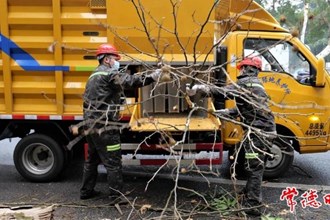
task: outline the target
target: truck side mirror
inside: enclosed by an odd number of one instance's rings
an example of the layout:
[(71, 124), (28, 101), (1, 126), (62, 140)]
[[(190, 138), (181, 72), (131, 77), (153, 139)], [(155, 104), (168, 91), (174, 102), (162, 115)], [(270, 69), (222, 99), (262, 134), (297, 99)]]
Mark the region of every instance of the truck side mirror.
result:
[(323, 57), (319, 57), (317, 63), (317, 70), (316, 77), (315, 86), (319, 87), (323, 87), (325, 83), (325, 61)]

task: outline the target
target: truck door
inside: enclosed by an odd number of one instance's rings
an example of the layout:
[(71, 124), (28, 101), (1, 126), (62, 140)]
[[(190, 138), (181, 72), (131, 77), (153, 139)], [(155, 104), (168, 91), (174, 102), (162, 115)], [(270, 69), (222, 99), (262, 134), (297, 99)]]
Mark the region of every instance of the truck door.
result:
[(237, 44), (243, 47), (237, 46), (238, 55), (248, 56), (252, 54), (260, 56), (263, 62), (262, 71), (259, 75), (271, 99), (270, 105), (276, 117), (276, 123), (285, 127), (295, 134), (295, 138), (299, 141), (301, 152), (306, 152), (321, 151), (326, 149), (329, 124), (328, 121), (329, 116), (326, 106), (329, 106), (329, 95), (330, 93), (328, 85), (321, 87), (316, 87), (314, 83), (316, 74), (316, 63), (309, 57), (313, 56), (309, 50), (296, 40), (290, 41), (283, 40), (283, 35), (274, 33), (261, 37), (260, 34), (238, 35)]

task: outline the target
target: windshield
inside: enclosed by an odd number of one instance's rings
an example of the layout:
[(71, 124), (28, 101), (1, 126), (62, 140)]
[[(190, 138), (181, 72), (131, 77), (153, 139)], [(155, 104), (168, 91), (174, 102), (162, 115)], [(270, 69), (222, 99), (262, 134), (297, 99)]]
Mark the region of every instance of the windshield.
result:
[(289, 43), (285, 41), (272, 40), (262, 39), (246, 39), (244, 43), (244, 56), (254, 55), (258, 55), (262, 60), (262, 71), (279, 72), (283, 72), (289, 74), (293, 77), (300, 82), (308, 77), (309, 79), (312, 72), (315, 72), (308, 61), (306, 59), (296, 48)]

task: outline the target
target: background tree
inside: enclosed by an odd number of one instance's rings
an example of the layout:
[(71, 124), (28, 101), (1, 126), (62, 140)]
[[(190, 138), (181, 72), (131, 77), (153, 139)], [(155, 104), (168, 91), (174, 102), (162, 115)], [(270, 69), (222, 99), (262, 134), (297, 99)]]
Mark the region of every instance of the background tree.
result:
[[(310, 48), (314, 54), (318, 54), (324, 49), (328, 46), (329, 42), (330, 32), (330, 1), (318, 0), (300, 0), (296, 1), (290, 0), (275, 0), (271, 1), (261, 0), (255, 0), (260, 4), (268, 10), (282, 25), (290, 30), (299, 30), (299, 37), (301, 37), (303, 28), (304, 18), (304, 8), (307, 3), (309, 5), (306, 30), (304, 41)], [(328, 54), (325, 58), (327, 62), (330, 62), (330, 57)]]
[[(329, 43), (330, 33), (330, 2), (322, 0), (310, 0), (310, 11), (306, 37), (306, 43), (310, 46), (312, 51), (316, 54), (320, 53)], [(330, 57), (329, 55), (325, 57), (326, 61), (330, 62)]]

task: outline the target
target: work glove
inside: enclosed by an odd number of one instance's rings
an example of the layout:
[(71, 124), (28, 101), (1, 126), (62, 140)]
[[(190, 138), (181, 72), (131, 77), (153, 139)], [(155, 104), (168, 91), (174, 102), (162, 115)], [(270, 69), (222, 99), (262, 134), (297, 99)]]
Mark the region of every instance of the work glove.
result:
[(162, 74), (162, 73), (161, 69), (157, 69), (149, 75), (156, 83), (159, 79), (159, 78)]
[(219, 109), (221, 110), (216, 110), (215, 113), (221, 115), (229, 115), (230, 114), (229, 109)]
[(188, 83), (186, 87), (186, 92), (188, 96), (193, 96), (198, 92), (196, 91), (201, 91), (205, 93), (209, 93), (209, 87), (205, 85), (199, 85), (201, 84), (195, 85), (191, 88), (190, 87)]

